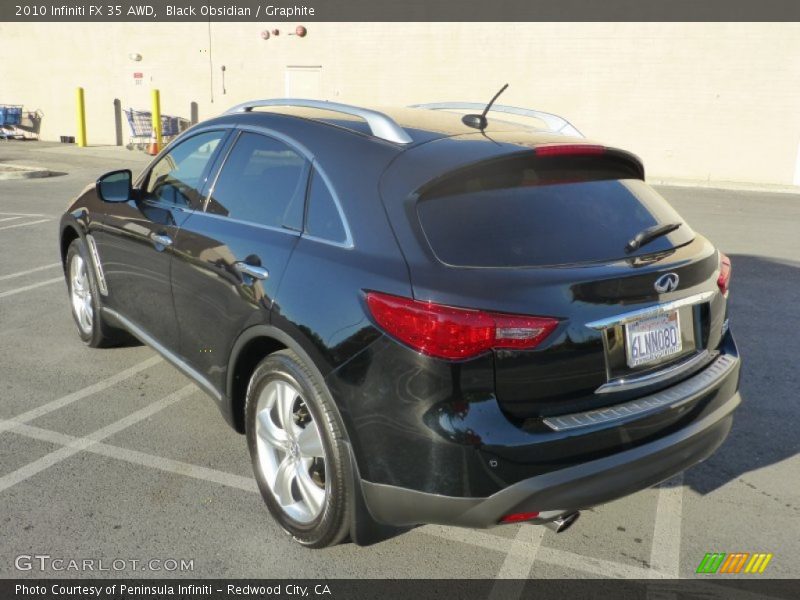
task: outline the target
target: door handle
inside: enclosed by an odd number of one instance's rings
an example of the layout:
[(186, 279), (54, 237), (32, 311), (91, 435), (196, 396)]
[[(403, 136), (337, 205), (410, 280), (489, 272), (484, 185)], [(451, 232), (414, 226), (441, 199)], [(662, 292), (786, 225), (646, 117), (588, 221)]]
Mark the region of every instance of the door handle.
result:
[(249, 264), (248, 263), (240, 261), (233, 263), (233, 267), (241, 274), (245, 274), (257, 279), (263, 280), (268, 278), (269, 274), (268, 270), (262, 267)]
[(172, 246), (173, 242), (172, 238), (167, 235), (163, 234), (159, 234), (151, 233), (150, 237), (154, 244), (164, 246), (162, 247), (167, 247)]

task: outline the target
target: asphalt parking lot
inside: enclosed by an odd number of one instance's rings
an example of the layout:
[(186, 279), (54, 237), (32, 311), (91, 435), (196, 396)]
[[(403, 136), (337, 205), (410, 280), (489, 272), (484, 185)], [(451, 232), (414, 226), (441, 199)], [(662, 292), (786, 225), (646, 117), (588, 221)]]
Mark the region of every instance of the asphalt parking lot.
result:
[[(480, 531), (427, 525), (365, 549), (348, 544), (319, 552), (300, 548), (272, 523), (254, 484), (244, 438), (227, 427), (210, 399), (145, 345), (95, 351), (80, 343), (69, 310), (57, 249), (57, 219), (71, 198), (103, 172), (128, 166), (139, 170), (150, 157), (116, 148), (79, 148), (38, 142), (0, 142), (0, 162), (45, 166), (64, 175), (41, 179), (0, 181), (0, 547), (0, 577), (81, 577), (81, 573), (16, 569), (18, 555), (126, 560), (124, 570), (82, 575), (123, 577), (506, 578), (592, 577), (650, 578), (691, 577), (707, 552), (768, 552), (774, 555), (762, 577), (796, 578), (800, 573), (800, 450), (797, 358), (800, 354), (800, 196), (680, 187), (659, 188), (696, 230), (702, 232), (732, 257), (731, 323), (744, 359), (741, 405), (729, 440), (711, 459), (666, 484), (584, 513), (576, 525), (563, 535), (525, 524)], [(143, 570), (129, 561), (192, 560), (192, 571)]]

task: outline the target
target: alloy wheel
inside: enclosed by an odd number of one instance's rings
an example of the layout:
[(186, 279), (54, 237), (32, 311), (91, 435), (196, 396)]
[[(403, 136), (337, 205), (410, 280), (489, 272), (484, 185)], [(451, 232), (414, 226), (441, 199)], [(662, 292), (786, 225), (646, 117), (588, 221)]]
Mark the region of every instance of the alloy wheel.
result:
[(257, 400), (255, 426), (258, 468), (282, 510), (295, 521), (305, 524), (314, 521), (324, 509), (328, 491), (325, 452), (319, 429), (300, 392), (295, 386), (285, 380), (271, 380), (262, 390)]
[(70, 263), (70, 292), (72, 308), (79, 327), (84, 334), (89, 335), (92, 333), (93, 323), (93, 301), (91, 289), (85, 261), (79, 254), (75, 254)]

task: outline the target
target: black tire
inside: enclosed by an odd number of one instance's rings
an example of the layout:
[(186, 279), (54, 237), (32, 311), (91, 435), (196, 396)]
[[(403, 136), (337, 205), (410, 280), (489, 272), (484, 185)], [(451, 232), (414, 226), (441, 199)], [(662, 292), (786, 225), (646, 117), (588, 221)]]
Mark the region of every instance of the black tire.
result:
[[(92, 259), (86, 244), (81, 238), (77, 238), (70, 245), (67, 252), (65, 266), (65, 274), (68, 294), (72, 316), (76, 324), (81, 340), (89, 346), (94, 348), (109, 347), (119, 344), (124, 338), (123, 332), (112, 327), (103, 317), (101, 309), (100, 294), (95, 275)], [(82, 324), (73, 304), (73, 286), (71, 276), (71, 266), (76, 257), (80, 258), (83, 262), (91, 296), (91, 328), (87, 331), (84, 324)]]
[[(288, 349), (270, 355), (259, 364), (251, 377), (246, 394), (245, 415), (246, 435), (255, 475), (261, 494), (271, 514), (281, 527), (298, 543), (309, 548), (321, 548), (335, 545), (343, 541), (349, 533), (352, 501), (347, 483), (351, 474), (350, 456), (341, 419), (327, 388), (319, 375), (310, 369), (298, 355)], [(300, 392), (301, 400), (307, 408), (317, 426), (324, 450), (326, 496), (320, 514), (310, 522), (299, 522), (284, 511), (264, 477), (259, 461), (256, 429), (257, 407), (260, 394), (269, 383), (276, 380), (288, 383)]]

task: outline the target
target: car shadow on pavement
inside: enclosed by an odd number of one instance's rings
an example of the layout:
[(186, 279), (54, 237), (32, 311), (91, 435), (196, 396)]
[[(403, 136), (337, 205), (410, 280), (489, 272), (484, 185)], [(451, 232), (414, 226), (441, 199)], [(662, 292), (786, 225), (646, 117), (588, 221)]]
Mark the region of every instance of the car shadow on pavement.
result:
[[(743, 360), (740, 389), (743, 401), (734, 415), (734, 424), (728, 439), (707, 461), (689, 470), (684, 479), (686, 485), (701, 494), (706, 494), (745, 474), (783, 461), (800, 453), (800, 436), (796, 433), (800, 407), (797, 397), (800, 386), (800, 369), (797, 362), (800, 351), (800, 262), (785, 261), (749, 255), (731, 255), (732, 273), (729, 303), (730, 326)], [(758, 490), (769, 496), (769, 490)], [(743, 483), (756, 489), (752, 483)]]

